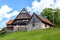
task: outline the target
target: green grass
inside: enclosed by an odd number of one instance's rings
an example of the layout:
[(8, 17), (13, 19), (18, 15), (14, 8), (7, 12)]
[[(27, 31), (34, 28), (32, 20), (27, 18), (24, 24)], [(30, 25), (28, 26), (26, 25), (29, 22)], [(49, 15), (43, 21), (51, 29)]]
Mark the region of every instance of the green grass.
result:
[(44, 29), (31, 31), (21, 31), (10, 33), (4, 34), (2, 37), (0, 34), (0, 40), (60, 40), (60, 28), (50, 28), (48, 29)]

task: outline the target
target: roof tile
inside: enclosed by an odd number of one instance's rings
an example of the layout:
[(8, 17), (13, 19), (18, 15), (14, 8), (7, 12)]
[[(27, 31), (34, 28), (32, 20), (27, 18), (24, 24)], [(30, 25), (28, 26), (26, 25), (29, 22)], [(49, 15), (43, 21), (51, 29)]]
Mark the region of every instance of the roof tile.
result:
[(5, 24), (11, 24), (13, 21), (14, 20), (10, 20)]

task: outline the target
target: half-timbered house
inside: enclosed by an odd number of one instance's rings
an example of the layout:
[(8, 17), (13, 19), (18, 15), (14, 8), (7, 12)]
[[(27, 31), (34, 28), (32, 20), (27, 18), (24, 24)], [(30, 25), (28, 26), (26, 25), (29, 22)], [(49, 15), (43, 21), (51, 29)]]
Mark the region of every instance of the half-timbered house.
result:
[(8, 31), (12, 31), (25, 30), (33, 30), (45, 28), (49, 28), (50, 27), (54, 25), (48, 20), (48, 19), (41, 16), (36, 15), (38, 14), (33, 13), (32, 17), (29, 13), (29, 11), (28, 13), (24, 7), (14, 20), (9, 20), (6, 24), (7, 27), (6, 27)]

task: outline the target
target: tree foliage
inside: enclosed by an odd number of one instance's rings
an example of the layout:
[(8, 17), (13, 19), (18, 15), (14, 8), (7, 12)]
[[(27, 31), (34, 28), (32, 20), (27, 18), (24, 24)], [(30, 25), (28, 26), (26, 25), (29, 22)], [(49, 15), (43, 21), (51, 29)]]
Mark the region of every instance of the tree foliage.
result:
[[(56, 8), (58, 9), (46, 8), (41, 12), (41, 15), (45, 17), (46, 16), (53, 24), (53, 15), (54, 17), (54, 22), (55, 26), (60, 26), (60, 9)], [(54, 12), (54, 16), (53, 14)]]

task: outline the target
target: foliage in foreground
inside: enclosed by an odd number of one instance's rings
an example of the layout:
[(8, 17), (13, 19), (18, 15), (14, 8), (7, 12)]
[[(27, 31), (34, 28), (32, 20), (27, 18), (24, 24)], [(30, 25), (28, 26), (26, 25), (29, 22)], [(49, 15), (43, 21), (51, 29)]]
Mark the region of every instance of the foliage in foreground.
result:
[(0, 35), (2, 35), (6, 33), (7, 32), (6, 28), (2, 28), (4, 29), (0, 30)]
[(43, 29), (31, 31), (21, 31), (10, 33), (4, 34), (4, 36), (2, 37), (0, 37), (0, 39), (5, 40), (60, 40), (60, 28), (50, 28), (48, 29)]

